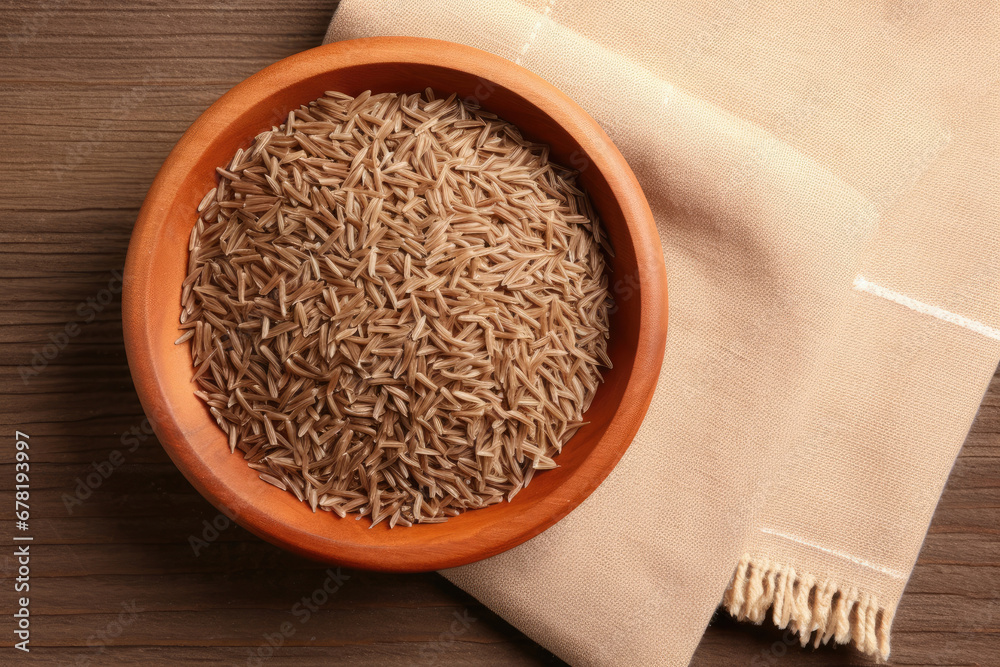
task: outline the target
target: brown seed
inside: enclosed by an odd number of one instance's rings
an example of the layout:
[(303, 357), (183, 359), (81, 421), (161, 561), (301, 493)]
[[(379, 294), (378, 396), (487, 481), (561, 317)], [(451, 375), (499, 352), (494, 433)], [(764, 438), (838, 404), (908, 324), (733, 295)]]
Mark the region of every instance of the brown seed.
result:
[(316, 508), (398, 526), (441, 522), (462, 512), (513, 498), (539, 471), (557, 466), (555, 457), (580, 426), (601, 381), (600, 367), (611, 365), (606, 348), (611, 300), (605, 262), (610, 247), (574, 173), (548, 161), (548, 147), (527, 141), (513, 126), (456, 98), (424, 95), (364, 94), (354, 98), (334, 92), (290, 113), (284, 126), (265, 132), (218, 171), (218, 185), (197, 204), (200, 217), (191, 234), (189, 274), (184, 283), (180, 343), (190, 340), (200, 397), (261, 479)]

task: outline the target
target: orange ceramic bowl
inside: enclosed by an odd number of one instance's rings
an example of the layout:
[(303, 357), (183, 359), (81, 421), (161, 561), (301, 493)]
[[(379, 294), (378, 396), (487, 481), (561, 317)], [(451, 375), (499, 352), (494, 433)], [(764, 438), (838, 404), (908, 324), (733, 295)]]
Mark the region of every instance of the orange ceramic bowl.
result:
[[(663, 358), (667, 323), (665, 267), (652, 215), (632, 171), (607, 135), (577, 104), (541, 78), (497, 56), (458, 44), (414, 38), (376, 38), (333, 43), (284, 59), (237, 85), (200, 116), (172, 151), (149, 190), (132, 235), (125, 269), (123, 319), (127, 355), (136, 389), (160, 442), (186, 477), (211, 503), (258, 536), (301, 555), (342, 566), (387, 571), (425, 571), (462, 565), (492, 556), (526, 541), (556, 523), (594, 491), (627, 450), (651, 401)], [(224, 434), (195, 394), (188, 344), (177, 345), (181, 287), (186, 271), (189, 233), (196, 219), (196, 205), (216, 181), (215, 167), (226, 164), (238, 148), (248, 146), (257, 133), (285, 121), (288, 111), (334, 90), (354, 95), (370, 89), (376, 92), (418, 92), (429, 86), (440, 92), (475, 98), (486, 109), (519, 126), (528, 138), (551, 144), (553, 160), (581, 170), (581, 178), (617, 252), (611, 263), (616, 306), (611, 322), (609, 352), (614, 364), (585, 418), (590, 422), (569, 441), (557, 459), (559, 467), (539, 474), (514, 500), (463, 514), (444, 523), (391, 529), (310, 509), (291, 495), (261, 481), (240, 455), (231, 454)]]

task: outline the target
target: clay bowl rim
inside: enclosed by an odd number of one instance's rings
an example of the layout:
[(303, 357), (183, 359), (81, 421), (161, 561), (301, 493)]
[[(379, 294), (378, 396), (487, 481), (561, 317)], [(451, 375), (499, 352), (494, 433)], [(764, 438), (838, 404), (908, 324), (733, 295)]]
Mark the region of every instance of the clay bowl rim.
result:
[[(126, 352), (136, 391), (157, 437), (178, 468), (206, 499), (249, 531), (287, 550), (319, 561), (366, 570), (405, 572), (429, 571), (467, 564), (502, 552), (525, 541), (556, 523), (589, 496), (613, 469), (633, 439), (652, 399), (664, 354), (667, 318), (666, 271), (654, 220), (638, 182), (621, 154), (597, 123), (570, 98), (538, 76), (498, 56), (456, 43), (417, 38), (383, 37), (332, 43), (283, 59), (236, 85), (199, 116), (171, 151), (150, 188), (131, 236), (125, 270), (122, 310)], [(168, 349), (149, 323), (156, 320), (154, 292), (158, 284), (153, 258), (166, 242), (166, 225), (181, 186), (213, 138), (226, 131), (240, 114), (306, 79), (350, 67), (383, 66), (387, 63), (460, 71), (509, 90), (533, 105), (570, 134), (610, 186), (634, 248), (638, 285), (632, 297), (641, 299), (638, 339), (625, 391), (596, 446), (557, 488), (559, 493), (549, 502), (534, 502), (512, 520), (438, 543), (431, 539), (417, 549), (334, 540), (293, 525), (261, 504), (266, 489), (247, 494), (237, 491), (248, 471), (259, 486), (290, 496), (259, 481), (240, 457), (224, 452), (241, 464), (243, 472), (196, 448), (191, 439), (206, 428), (219, 430), (206, 409), (194, 417), (171, 403)], [(294, 99), (288, 108), (310, 101)], [(431, 524), (402, 530), (434, 528)]]

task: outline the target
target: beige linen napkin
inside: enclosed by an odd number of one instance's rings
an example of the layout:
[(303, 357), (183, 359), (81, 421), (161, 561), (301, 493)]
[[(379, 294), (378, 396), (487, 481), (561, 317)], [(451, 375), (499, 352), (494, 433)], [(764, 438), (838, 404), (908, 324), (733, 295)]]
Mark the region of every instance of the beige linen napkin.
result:
[(920, 2), (869, 7), (848, 3), (661, 2), (410, 0), (345, 0), (336, 13), (327, 41), (386, 34), (448, 39), (493, 51), (538, 73), (578, 101), (608, 131), (637, 174), (657, 219), (670, 282), (670, 326), (665, 363), (651, 409), (627, 455), (597, 492), (559, 524), (524, 545), (486, 561), (443, 573), (571, 664), (687, 664), (714, 609), (722, 602), (738, 617), (792, 627), (806, 640), (852, 642), (864, 652), (888, 656), (890, 624), (943, 485), (1000, 355), (1000, 238), (998, 230), (998, 15), (995, 5)]

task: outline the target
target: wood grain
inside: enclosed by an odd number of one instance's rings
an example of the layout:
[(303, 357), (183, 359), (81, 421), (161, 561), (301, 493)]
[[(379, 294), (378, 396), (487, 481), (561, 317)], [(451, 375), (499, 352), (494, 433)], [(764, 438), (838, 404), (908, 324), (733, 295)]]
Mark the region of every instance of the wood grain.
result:
[[(100, 665), (232, 664), (303, 665), (542, 665), (562, 663), (438, 575), (380, 575), (356, 572), (303, 623), (293, 610), (303, 596), (311, 596), (327, 578), (325, 567), (285, 553), (230, 525), (196, 552), (190, 544), (218, 514), (185, 481), (153, 438), (121, 441), (144, 422), (124, 358), (118, 296), (100, 309), (90, 305), (123, 263), (129, 235), (144, 194), (170, 148), (201, 111), (238, 81), (278, 59), (320, 43), (336, 0), (130, 2), (54, 1), (44, 3), (1, 0), (0, 5), (0, 173), (0, 276), (6, 289), (0, 297), (0, 498), (13, 495), (13, 431), (26, 431), (32, 437), (32, 659), (47, 664)], [(995, 377), (942, 499), (895, 620), (892, 665), (1000, 665), (1000, 376)], [(841, 648), (801, 649), (773, 628), (737, 624), (721, 614), (705, 634), (693, 665), (841, 665), (861, 662), (857, 653)], [(81, 329), (38, 374), (23, 382), (20, 371), (70, 321)], [(80, 503), (65, 504), (79, 482), (117, 451), (123, 452), (121, 464)], [(13, 607), (14, 560), (6, 547), (0, 555), (0, 594), (5, 618)], [(0, 514), (0, 536), (9, 543), (14, 516), (6, 501)], [(10, 633), (2, 621), (0, 664), (13, 664)], [(284, 622), (296, 630), (259, 662)]]

